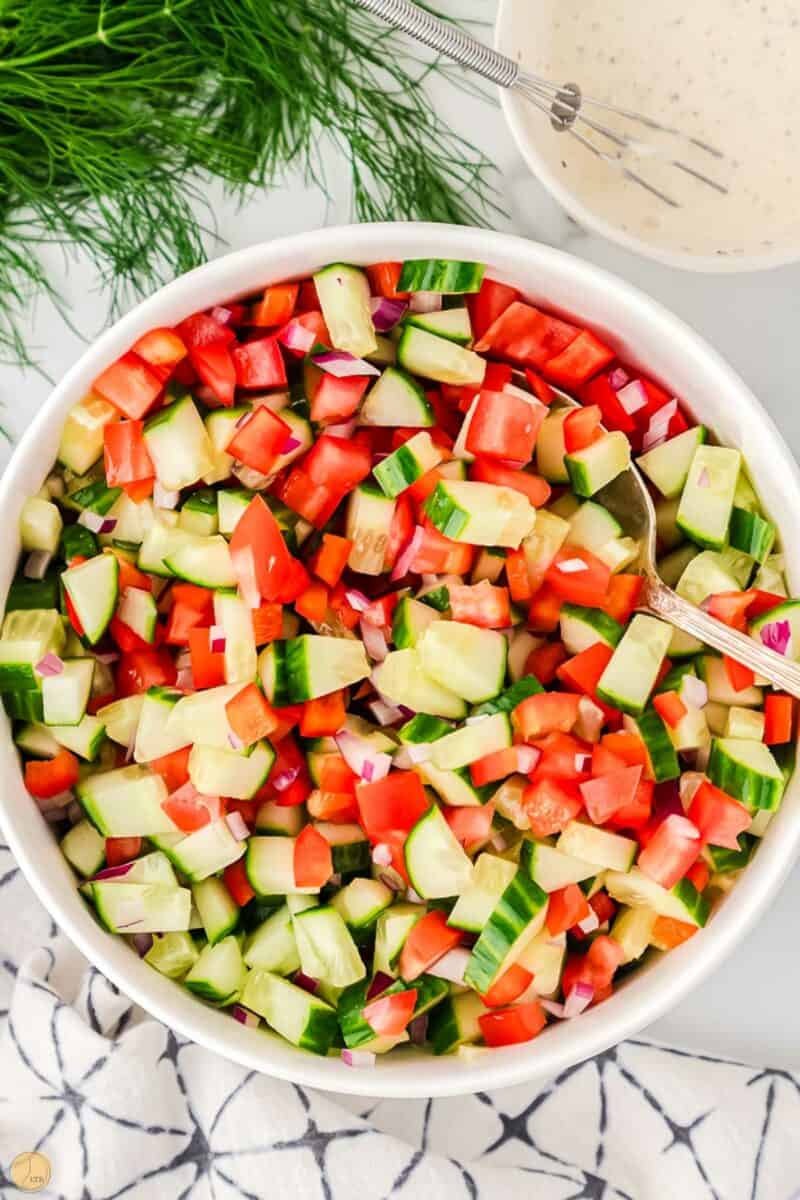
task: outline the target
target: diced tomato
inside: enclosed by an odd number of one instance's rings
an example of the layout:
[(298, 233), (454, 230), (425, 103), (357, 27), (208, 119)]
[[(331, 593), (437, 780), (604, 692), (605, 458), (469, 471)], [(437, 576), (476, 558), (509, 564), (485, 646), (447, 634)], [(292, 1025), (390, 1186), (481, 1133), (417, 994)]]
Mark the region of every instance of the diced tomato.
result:
[(642, 778), (639, 782), (633, 801), (629, 804), (621, 807), (607, 820), (607, 825), (612, 828), (639, 831), (649, 824), (652, 813), (654, 789), (654, 781)]
[(340, 754), (326, 754), (322, 761), (320, 772), (320, 787), (322, 791), (355, 794), (355, 787), (359, 780), (359, 776), (355, 774)]
[(644, 580), (642, 575), (619, 574), (611, 575), (605, 599), (598, 605), (607, 615), (611, 616), (621, 624), (627, 624), (639, 602)]
[(306, 802), (309, 815), (317, 820), (344, 823), (350, 823), (358, 821), (359, 813), (357, 802), (353, 793), (326, 791), (322, 789), (318, 789), (311, 792)]
[(188, 782), (161, 802), (162, 809), (180, 831), (188, 834), (203, 828), (212, 821), (220, 818), (223, 811), (220, 798), (202, 795)]
[[(548, 779), (578, 784), (590, 777), (591, 757), (591, 747), (570, 734), (552, 733), (534, 743), (541, 752), (541, 756), (530, 777), (535, 782)], [(579, 793), (576, 788), (575, 795), (579, 800)]]
[(343, 494), (323, 484), (316, 484), (301, 468), (293, 468), (281, 487), (279, 493), (280, 498), (284, 504), (317, 528), (323, 527), (330, 519), (343, 498)]
[(752, 669), (740, 663), (729, 655), (723, 654), (723, 662), (728, 680), (733, 691), (740, 692), (752, 687), (755, 681), (755, 674)]
[(686, 878), (691, 882), (698, 892), (704, 891), (710, 880), (711, 873), (709, 867), (702, 859), (698, 859), (686, 873)]
[(734, 850), (740, 849), (737, 839), (741, 833), (748, 829), (753, 818), (745, 806), (707, 780), (703, 780), (693, 796), (687, 815), (689, 819), (696, 827), (704, 842)]
[[(602, 825), (621, 809), (633, 804), (642, 772), (642, 765), (636, 765), (606, 772), (598, 777), (580, 784), (580, 791), (587, 813), (594, 824)], [(594, 771), (595, 757), (594, 751), (592, 765)]]
[(532, 1001), (486, 1013), (477, 1018), (485, 1043), (492, 1048), (523, 1043), (531, 1040), (539, 1034), (546, 1024), (545, 1013), (538, 1001)]
[(160, 776), (164, 781), (168, 794), (176, 791), (189, 781), (188, 763), (191, 747), (187, 746), (152, 760), (148, 764), (151, 770)]
[(584, 384), (580, 389), (579, 398), (584, 405), (595, 405), (599, 407), (602, 417), (602, 423), (610, 430), (618, 430), (630, 435), (636, 428), (633, 418), (627, 413), (610, 382), (609, 373), (603, 373)]
[(352, 541), (348, 538), (326, 533), (322, 537), (320, 545), (309, 561), (309, 569), (320, 579), (331, 587), (335, 586), (339, 581), (344, 570), (353, 545)]
[(376, 295), (392, 299), (405, 299), (410, 294), (397, 292), (397, 287), (402, 269), (402, 262), (383, 262), (370, 265), (366, 269), (372, 291)]
[(599, 934), (592, 942), (586, 955), (585, 961), (590, 973), (592, 984), (596, 991), (609, 986), (618, 967), (622, 965), (624, 958), (624, 952), (621, 946), (614, 938), (604, 934)]
[(294, 878), (295, 886), (299, 888), (323, 888), (333, 873), (332, 853), (330, 845), (314, 826), (306, 825), (295, 840), (293, 862)]
[(117, 697), (121, 697), (142, 693), (155, 686), (171, 686), (175, 683), (177, 671), (169, 651), (165, 648), (147, 648), (122, 654), (115, 671)]
[(165, 640), (168, 644), (188, 645), (191, 630), (200, 626), (210, 626), (213, 621), (213, 601), (214, 593), (208, 589), (185, 583), (174, 584), (171, 590), (172, 605), (169, 612)]
[(314, 737), (331, 736), (342, 728), (346, 715), (345, 691), (339, 690), (305, 702), (300, 723), (300, 732), (303, 737)]
[(369, 607), (363, 612), (363, 618), (368, 623), (384, 629), (392, 625), (393, 614), (399, 599), (399, 593), (388, 593), (370, 603)]
[(595, 913), (601, 926), (612, 921), (617, 911), (618, 906), (611, 898), (606, 891), (602, 890), (597, 892), (589, 898), (589, 903), (590, 907)]
[(259, 608), (252, 610), (253, 629), (256, 646), (260, 647), (280, 638), (282, 633), (283, 617), (283, 610), (280, 604), (262, 602)]
[(638, 735), (626, 732), (615, 732), (605, 734), (601, 740), (601, 744), (610, 752), (629, 765), (647, 765), (647, 752), (643, 742)]
[(461, 845), (469, 851), (486, 842), (490, 835), (494, 813), (492, 803), (483, 805), (455, 806), (448, 805), (443, 808), (443, 814), (452, 832)]
[(548, 360), (552, 360), (578, 336), (579, 331), (576, 327), (540, 311), (531, 305), (514, 300), (495, 320), (476, 343), (475, 349), (479, 352), (510, 359), (521, 364), (541, 368)]
[(281, 604), (287, 604), (295, 602), (311, 585), (311, 579), (303, 564), (300, 560), (290, 556), (286, 575), (282, 586), (274, 600)]
[(528, 785), (523, 792), (522, 803), (530, 822), (531, 831), (536, 838), (548, 837), (563, 830), (567, 824), (577, 816), (582, 809), (582, 802), (576, 788), (568, 783), (558, 782), (554, 779), (541, 779)]
[(153, 479), (155, 471), (143, 438), (143, 422), (138, 419), (108, 423), (104, 428), (104, 466), (106, 481), (109, 486), (121, 486)]
[(518, 747), (512, 746), (488, 754), (470, 764), (470, 776), (475, 787), (482, 787), (490, 783), (504, 779), (508, 776), (519, 771), (519, 762)]
[(261, 495), (255, 494), (235, 527), (230, 543), (233, 566), (241, 585), (249, 591), (253, 586), (267, 602), (277, 600), (290, 572), (291, 558), (277, 522)]
[(434, 490), (443, 477), (437, 468), (433, 467), (408, 487), (404, 494), (414, 501), (419, 511), (427, 498)]
[(639, 856), (637, 864), (642, 872), (667, 889), (674, 887), (700, 855), (703, 843), (699, 830), (690, 820), (677, 814), (670, 814), (660, 824)]
[(552, 388), (538, 373), (531, 369), (526, 367), (524, 371), (527, 382), (532, 393), (540, 402), (549, 407), (553, 402), (555, 398), (555, 394)]
[(271, 707), (256, 684), (250, 683), (228, 701), (225, 707), (226, 716), (232, 732), (247, 746), (272, 735), (278, 726), (278, 721)]
[(223, 881), (231, 897), (239, 907), (243, 907), (254, 898), (255, 892), (251, 885), (246, 872), (245, 858), (241, 858), (223, 870)]
[(408, 543), (412, 535), (415, 526), (414, 511), (411, 500), (405, 493), (397, 497), (390, 527), (389, 536), (384, 557), (384, 570), (389, 571), (394, 565), (399, 555)]
[(394, 1037), (404, 1033), (413, 1015), (417, 999), (417, 988), (412, 988), (384, 996), (380, 996), (366, 1004), (362, 1011), (362, 1016), (377, 1036)]
[(186, 345), (173, 329), (160, 327), (149, 331), (140, 337), (132, 348), (132, 352), (151, 366), (172, 368), (185, 357), (187, 352)]
[(546, 379), (567, 389), (576, 389), (612, 362), (615, 356), (614, 351), (605, 345), (589, 330), (584, 329), (559, 353), (547, 360), (541, 368)]
[(554, 732), (569, 733), (577, 720), (580, 698), (573, 693), (536, 693), (524, 699), (512, 712), (512, 724), (527, 742)]
[(126, 652), (148, 649), (152, 644), (138, 635), (116, 615), (111, 620), (108, 627), (108, 632), (121, 651)]
[(422, 540), (410, 565), (410, 572), (415, 573), (453, 574), (464, 575), (471, 569), (474, 556), (474, 549), (471, 545), (454, 541), (446, 537), (428, 523), (427, 518), (423, 524)]
[(503, 1007), (512, 1003), (520, 998), (527, 990), (533, 980), (533, 973), (518, 963), (513, 964), (495, 981), (487, 992), (480, 997), (486, 1007)]
[(532, 597), (532, 591), (528, 571), (527, 562), (524, 552), (520, 549), (507, 552), (505, 569), (509, 592), (513, 602), (519, 604), (529, 603)]
[(480, 340), (498, 318), (508, 309), (510, 305), (519, 299), (519, 292), (514, 288), (485, 277), (479, 291), (465, 297), (470, 317), (473, 339)]
[(236, 371), (231, 353), (226, 343), (221, 340), (210, 343), (190, 347), (189, 355), (192, 366), (204, 384), (211, 389), (212, 393), (223, 406), (229, 407), (233, 405), (236, 382)]
[[(287, 383), (286, 371), (279, 343), (276, 335), (253, 340), (232, 348), (230, 355), (232, 361), (235, 384), (245, 389), (268, 389), (285, 387)], [(198, 373), (202, 374), (198, 367)]]
[(305, 376), (306, 384), (306, 396), (310, 403), (310, 417), (313, 422), (320, 424), (344, 421), (356, 412), (371, 381), (369, 376), (355, 376), (340, 378), (325, 372), (320, 368), (311, 366), (306, 368)]
[(651, 935), (651, 942), (659, 948), (666, 950), (673, 949), (687, 941), (698, 932), (698, 927), (688, 922), (683, 922), (673, 918), (659, 916), (654, 923)]
[(97, 377), (92, 385), (93, 391), (113, 405), (126, 417), (137, 419), (145, 415), (155, 402), (162, 390), (162, 380), (142, 359), (132, 352), (127, 352)]
[(289, 426), (277, 414), (267, 407), (262, 405), (254, 410), (235, 430), (232, 438), (226, 447), (227, 453), (251, 468), (265, 475), (269, 474), (284, 451), (284, 447), (291, 434)]
[(445, 914), (437, 909), (425, 914), (412, 928), (407, 937), (402, 949), (399, 962), (399, 974), (404, 980), (411, 981), (425, 972), (450, 950), (459, 944), (461, 937), (461, 931), (448, 926)]
[[(601, 607), (607, 596), (611, 575), (610, 568), (587, 549), (567, 543), (560, 548), (545, 575), (545, 580), (564, 601), (580, 605)], [(565, 565), (569, 568), (579, 563), (584, 564), (581, 570), (564, 569)]]
[(223, 324), (207, 313), (196, 313), (186, 319), (178, 325), (177, 332), (184, 344), (190, 348), (218, 343), (228, 344), (235, 341), (235, 334), (232, 328), (228, 325)]
[(602, 642), (597, 642), (566, 661), (558, 668), (557, 675), (560, 681), (570, 689), (586, 695), (595, 700), (597, 685), (613, 654), (612, 649)]
[(591, 915), (591, 911), (588, 901), (577, 884), (573, 883), (550, 893), (546, 919), (546, 925), (549, 933), (554, 937), (583, 921)]
[(311, 582), (302, 594), (295, 602), (295, 609), (298, 614), (311, 622), (323, 622), (328, 606), (328, 588), (321, 582), (316, 580)]
[(267, 328), (275, 326), (281, 326), (291, 319), (296, 305), (299, 291), (299, 284), (294, 282), (268, 286), (265, 290), (261, 299), (254, 305), (250, 315), (250, 320), (253, 325)]
[(428, 809), (430, 804), (419, 776), (412, 771), (393, 771), (383, 779), (372, 783), (358, 783), (356, 790), (362, 826), (372, 843), (387, 841), (391, 835), (400, 834), (403, 841), (405, 836)]
[(525, 664), (525, 673), (534, 675), (543, 686), (549, 685), (556, 677), (557, 671), (566, 658), (566, 651), (561, 643), (551, 642), (539, 646), (529, 654)]
[(549, 584), (545, 582), (534, 592), (528, 612), (528, 621), (531, 628), (537, 632), (547, 633), (554, 632), (559, 625), (560, 613), (565, 599)]
[(794, 702), (791, 696), (781, 693), (769, 693), (765, 699), (764, 708), (765, 727), (763, 740), (768, 745), (784, 744), (791, 741), (794, 721)]
[(30, 760), (25, 764), (24, 777), (26, 790), (33, 796), (40, 799), (49, 799), (71, 789), (78, 780), (79, 774), (79, 760), (67, 749), (63, 749), (50, 760)]
[(669, 691), (656, 694), (652, 699), (653, 706), (667, 725), (671, 728), (676, 728), (687, 714), (688, 709), (676, 691)]
[(597, 441), (603, 434), (600, 428), (602, 414), (598, 406), (589, 406), (570, 411), (563, 424), (563, 434), (566, 453), (570, 454), (580, 451)]
[(708, 599), (708, 614), (714, 617), (730, 627), (741, 631), (745, 630), (748, 611), (752, 602), (752, 597), (750, 591), (733, 591), (729, 592), (712, 594)]
[(195, 688), (200, 690), (225, 684), (225, 652), (213, 652), (210, 648), (210, 631), (208, 627), (197, 627), (188, 630), (188, 643), (191, 657), (192, 675)]
[(370, 473), (372, 464), (369, 448), (353, 440), (349, 440), (325, 434), (317, 440), (303, 461), (303, 469), (311, 480), (315, 483), (324, 485), (343, 494), (350, 492)]
[(106, 866), (113, 867), (132, 861), (142, 853), (143, 838), (136, 836), (128, 837), (110, 837), (105, 839), (105, 850)]
[(474, 585), (462, 585), (452, 584), (448, 586), (449, 600), (452, 620), (462, 622), (489, 629), (504, 629), (510, 626), (511, 618), (508, 588), (493, 586), (485, 579)]
[(485, 455), (526, 465), (532, 457), (538, 433), (547, 411), (543, 406), (533, 404), (510, 392), (482, 390), (467, 430), (466, 449), (474, 455)]

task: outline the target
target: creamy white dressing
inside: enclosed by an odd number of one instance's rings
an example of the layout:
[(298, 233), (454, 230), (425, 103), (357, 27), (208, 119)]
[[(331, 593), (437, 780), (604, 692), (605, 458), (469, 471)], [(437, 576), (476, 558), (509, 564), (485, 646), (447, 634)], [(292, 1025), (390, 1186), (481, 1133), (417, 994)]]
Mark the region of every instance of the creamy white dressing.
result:
[[(681, 201), (681, 208), (670, 208), (599, 161), (567, 135), (554, 132), (544, 116), (531, 109), (525, 120), (531, 137), (562, 185), (590, 210), (632, 236), (668, 250), (734, 256), (800, 248), (800, 0), (530, 0), (513, 6), (511, 37), (522, 65), (557, 82), (577, 81), (586, 94), (648, 114), (718, 147), (727, 157), (722, 164), (700, 150), (689, 148), (683, 156), (688, 164), (723, 181), (730, 189), (726, 197), (696, 182), (654, 156), (632, 158), (629, 165)], [(647, 140), (655, 140), (648, 130), (610, 121)]]

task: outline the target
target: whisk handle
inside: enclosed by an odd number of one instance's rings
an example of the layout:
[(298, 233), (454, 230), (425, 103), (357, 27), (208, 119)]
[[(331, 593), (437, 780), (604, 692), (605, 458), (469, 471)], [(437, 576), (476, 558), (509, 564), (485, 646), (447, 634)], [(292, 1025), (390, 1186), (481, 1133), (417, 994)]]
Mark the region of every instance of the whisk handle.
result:
[(409, 0), (355, 0), (360, 6), (404, 33), (469, 69), (473, 70), (502, 87), (509, 88), (516, 82), (519, 72), (518, 64), (452, 25), (437, 18)]

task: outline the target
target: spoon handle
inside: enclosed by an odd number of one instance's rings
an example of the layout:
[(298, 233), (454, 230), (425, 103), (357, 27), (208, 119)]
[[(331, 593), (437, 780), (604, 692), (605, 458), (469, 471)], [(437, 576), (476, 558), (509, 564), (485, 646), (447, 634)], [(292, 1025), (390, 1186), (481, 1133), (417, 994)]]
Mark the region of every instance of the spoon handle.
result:
[(644, 597), (644, 607), (684, 632), (696, 637), (715, 649), (730, 656), (743, 665), (749, 667), (759, 676), (796, 698), (800, 698), (800, 664), (790, 660), (758, 643), (747, 635), (732, 629), (681, 597), (659, 580), (651, 576), (647, 581)]

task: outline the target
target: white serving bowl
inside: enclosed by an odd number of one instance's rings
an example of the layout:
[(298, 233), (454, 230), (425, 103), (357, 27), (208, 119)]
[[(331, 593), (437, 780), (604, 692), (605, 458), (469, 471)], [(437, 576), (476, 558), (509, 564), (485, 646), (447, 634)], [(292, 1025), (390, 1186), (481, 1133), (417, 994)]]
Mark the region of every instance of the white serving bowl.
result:
[[(305, 276), (333, 260), (358, 263), (440, 256), (486, 262), (491, 276), (517, 286), (532, 300), (589, 324), (619, 349), (620, 354), (668, 385), (726, 444), (742, 448), (763, 502), (779, 525), (794, 590), (800, 590), (800, 474), (776, 428), (745, 385), (717, 354), (688, 327), (646, 295), (613, 276), (562, 252), (511, 236), (467, 228), (411, 223), (365, 225), (326, 229), (257, 245), (207, 264), (167, 285), (105, 332), (65, 375), (22, 439), (0, 485), (0, 505), (7, 533), (0, 551), (0, 599), (4, 599), (19, 557), (18, 519), (24, 500), (39, 488), (53, 465), (66, 412), (86, 393), (95, 377), (150, 327), (175, 324), (194, 311), (253, 293), (271, 282)], [(552, 1075), (638, 1031), (676, 1003), (723, 959), (766, 907), (792, 865), (800, 838), (800, 782), (796, 777), (752, 864), (700, 935), (625, 981), (611, 999), (571, 1022), (554, 1025), (532, 1043), (484, 1053), (470, 1061), (403, 1050), (380, 1060), (375, 1070), (353, 1070), (336, 1057), (320, 1058), (296, 1049), (271, 1034), (246, 1028), (224, 1013), (213, 1010), (147, 965), (120, 939), (103, 932), (86, 907), (47, 824), (23, 789), (18, 759), (5, 716), (0, 737), (0, 823), (15, 856), (40, 900), (79, 949), (127, 995), (172, 1029), (248, 1068), (321, 1089), (384, 1097), (433, 1097), (485, 1090)]]

